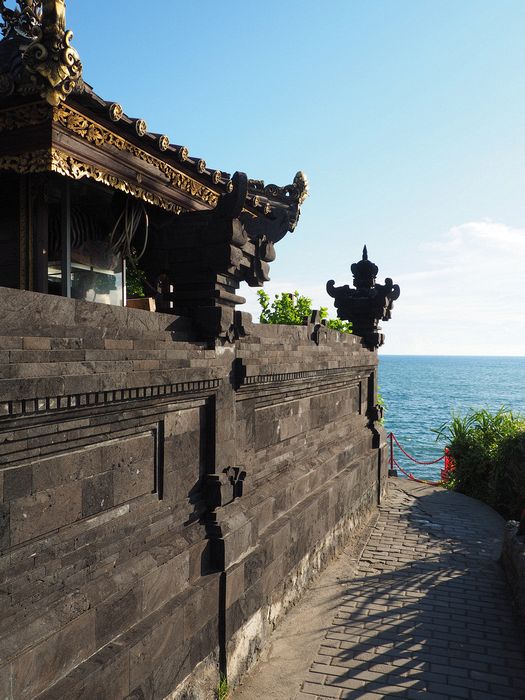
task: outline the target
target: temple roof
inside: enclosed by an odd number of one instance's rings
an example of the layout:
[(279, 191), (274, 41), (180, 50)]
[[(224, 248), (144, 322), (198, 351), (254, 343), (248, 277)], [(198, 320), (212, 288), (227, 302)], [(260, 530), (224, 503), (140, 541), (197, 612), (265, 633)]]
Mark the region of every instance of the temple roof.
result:
[[(102, 99), (83, 79), (80, 57), (72, 45), (73, 34), (66, 29), (64, 0), (17, 0), (17, 9), (5, 8), (5, 0), (0, 0), (1, 29), (3, 37), (0, 41), (0, 168), (26, 172), (51, 171), (77, 179), (85, 177), (93, 179), (176, 213), (214, 208), (220, 196), (232, 190), (231, 174), (209, 167), (203, 158), (191, 155), (185, 146), (171, 143), (169, 136), (150, 132), (144, 119), (127, 116), (120, 104)], [(283, 187), (250, 179), (243, 215), (251, 219), (260, 219), (275, 241), (294, 229), (298, 221), (301, 205), (307, 195), (307, 180), (300, 171), (291, 184)]]

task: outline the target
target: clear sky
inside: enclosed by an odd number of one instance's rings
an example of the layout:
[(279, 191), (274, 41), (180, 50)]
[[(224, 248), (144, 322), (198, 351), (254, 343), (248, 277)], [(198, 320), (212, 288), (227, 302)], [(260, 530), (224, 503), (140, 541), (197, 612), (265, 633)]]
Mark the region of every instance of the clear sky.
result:
[[(130, 116), (145, 118), (151, 131), (165, 133), (216, 168), (231, 172), (242, 169), (251, 177), (283, 185), (291, 182), (297, 169), (306, 171), (312, 194), (303, 207), (300, 225), (277, 246), (277, 259), (272, 266), (268, 292), (300, 290), (313, 298), (315, 306), (331, 304), (323, 289), (328, 278), (339, 284), (351, 282), (350, 264), (359, 258), (364, 242), (380, 270), (380, 280), (389, 275), (403, 288), (391, 321), (383, 326), (388, 338), (383, 352), (401, 354), (525, 354), (525, 308), (523, 299), (525, 247), (525, 0), (269, 0), (263, 3), (240, 0), (209, 1), (68, 0), (68, 22), (84, 64), (84, 77), (104, 99), (120, 102)], [(247, 310), (258, 311), (251, 290)]]

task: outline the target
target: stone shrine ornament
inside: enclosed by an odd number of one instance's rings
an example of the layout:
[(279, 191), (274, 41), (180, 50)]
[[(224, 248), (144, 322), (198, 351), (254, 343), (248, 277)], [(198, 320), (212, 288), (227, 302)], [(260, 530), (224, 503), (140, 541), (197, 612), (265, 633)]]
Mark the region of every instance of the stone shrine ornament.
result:
[(353, 282), (355, 289), (351, 289), (348, 284), (337, 288), (333, 280), (328, 281), (326, 287), (328, 294), (335, 299), (334, 303), (339, 319), (352, 322), (354, 334), (362, 337), (363, 344), (370, 350), (378, 349), (384, 342), (384, 336), (379, 325), (379, 321), (388, 321), (391, 317), (392, 303), (400, 297), (400, 286), (393, 283), (392, 278), (386, 278), (384, 285), (376, 284), (375, 280), (378, 272), (378, 267), (368, 259), (366, 244), (363, 250), (362, 260), (357, 263), (352, 264)]

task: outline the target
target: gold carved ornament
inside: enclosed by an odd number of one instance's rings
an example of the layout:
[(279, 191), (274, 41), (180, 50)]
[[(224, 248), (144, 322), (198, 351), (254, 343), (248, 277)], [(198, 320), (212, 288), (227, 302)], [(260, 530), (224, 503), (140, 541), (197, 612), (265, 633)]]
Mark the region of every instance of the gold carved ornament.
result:
[(27, 127), (36, 126), (47, 122), (51, 122), (52, 112), (49, 105), (41, 102), (37, 102), (2, 111), (0, 111), (0, 133), (4, 131), (9, 131)]
[(61, 175), (77, 180), (84, 178), (88, 178), (106, 185), (113, 188), (134, 196), (148, 203), (178, 214), (182, 213), (183, 208), (145, 190), (99, 168), (82, 162), (70, 155), (53, 148), (51, 151), (51, 170)]
[(169, 181), (172, 186), (181, 191), (187, 193), (212, 207), (216, 207), (218, 200), (218, 193), (183, 173), (164, 161), (148, 153), (102, 126), (90, 120), (83, 115), (67, 105), (63, 104), (53, 112), (53, 120), (62, 126), (98, 147), (109, 145), (121, 151), (128, 152), (143, 161), (157, 168)]
[(117, 103), (112, 103), (109, 108), (109, 113), (110, 119), (114, 122), (118, 122), (122, 118), (123, 114), (123, 109), (121, 105)]
[(41, 23), (36, 29), (36, 37), (29, 45), (23, 55), (24, 64), (42, 97), (50, 104), (56, 107), (66, 98), (81, 81), (82, 71), (82, 66), (78, 52), (70, 45), (73, 35), (71, 31), (66, 30), (65, 7), (65, 0), (42, 0), (42, 16)]
[(0, 170), (10, 170), (20, 174), (25, 174), (41, 172), (45, 172), (51, 170), (51, 155), (50, 150), (46, 149), (18, 155), (0, 156)]
[(84, 163), (70, 155), (53, 148), (12, 156), (0, 156), (0, 170), (7, 170), (22, 174), (53, 172), (77, 180), (87, 178), (136, 197), (148, 203), (178, 214), (184, 211), (182, 207), (159, 196), (153, 194), (136, 185), (94, 166)]

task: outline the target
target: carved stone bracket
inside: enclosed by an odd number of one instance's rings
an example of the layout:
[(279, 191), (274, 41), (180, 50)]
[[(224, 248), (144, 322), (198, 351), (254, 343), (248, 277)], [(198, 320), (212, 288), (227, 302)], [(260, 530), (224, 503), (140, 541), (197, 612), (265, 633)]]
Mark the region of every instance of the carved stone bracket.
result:
[(215, 210), (184, 213), (168, 222), (155, 234), (151, 237), (145, 265), (152, 276), (161, 273), (168, 277), (174, 291), (163, 299), (172, 303), (173, 312), (192, 317), (201, 336), (207, 339), (221, 338), (230, 342), (246, 334), (250, 324), (247, 318), (235, 315), (235, 306), (245, 302), (244, 298), (236, 294), (241, 281), (245, 281), (251, 286), (260, 286), (269, 279), (269, 263), (275, 259), (274, 244), (259, 227), (252, 231), (249, 221), (240, 218), (244, 210), (248, 191), (248, 181), (245, 173), (234, 173), (231, 191), (221, 196)]
[(375, 405), (370, 407), (367, 411), (367, 417), (369, 421), (369, 427), (372, 427), (375, 423), (379, 423), (383, 418), (384, 411), (383, 406), (379, 405)]
[(362, 337), (362, 341), (365, 346), (372, 350), (381, 346), (384, 341), (384, 335), (380, 331), (379, 321), (386, 321), (390, 319), (394, 301), (400, 297), (400, 286), (393, 284), (392, 278), (385, 278), (385, 285), (375, 284), (376, 276), (378, 272), (378, 267), (368, 259), (367, 248), (364, 246), (362, 260), (352, 265), (351, 269), (354, 277), (353, 282), (355, 289), (351, 289), (349, 285), (335, 287), (334, 281), (330, 280), (326, 286), (328, 294), (335, 299), (335, 306), (340, 319), (352, 322), (354, 334)]
[(323, 340), (327, 338), (328, 333), (327, 329), (326, 320), (321, 318), (321, 314), (319, 310), (312, 310), (311, 315), (304, 318), (303, 325), (309, 326), (311, 340), (318, 346)]
[(243, 495), (243, 484), (247, 473), (240, 467), (228, 467), (218, 474), (211, 474), (207, 476), (205, 484), (205, 497), (206, 503), (209, 509), (214, 509), (227, 505)]

